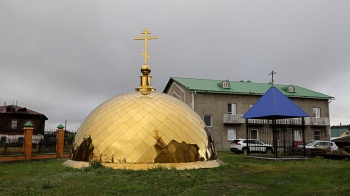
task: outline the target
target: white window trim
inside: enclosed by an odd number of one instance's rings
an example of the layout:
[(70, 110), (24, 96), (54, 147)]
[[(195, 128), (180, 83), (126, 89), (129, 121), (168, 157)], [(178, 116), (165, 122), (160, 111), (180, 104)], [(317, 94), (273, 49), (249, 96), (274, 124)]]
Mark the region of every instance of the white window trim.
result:
[(313, 117), (316, 118), (320, 118), (321, 114), (321, 108), (319, 107), (314, 107), (313, 110)]
[(230, 89), (231, 88), (230, 83), (229, 81), (223, 81), (221, 84), (221, 88)]
[[(232, 141), (236, 139), (237, 139), (237, 135), (235, 134), (237, 134), (236, 129), (228, 129), (227, 134), (228, 132), (228, 136), (226, 137), (228, 137), (228, 141)], [(231, 135), (232, 137), (233, 138), (230, 137)]]
[(169, 95), (169, 92), (174, 92), (173, 88), (174, 89), (176, 89), (176, 88), (180, 90), (183, 94), (183, 96), (180, 95), (176, 93), (177, 95), (177, 96), (181, 97), (180, 101), (181, 100), (186, 103), (185, 97), (186, 95), (185, 96), (185, 91), (175, 82), (174, 81), (169, 89), (168, 93)]
[[(237, 113), (237, 104), (235, 103), (228, 103), (227, 106), (228, 104), (227, 108), (228, 106), (227, 111), (227, 113), (232, 115), (236, 115)], [(229, 105), (231, 105), (231, 113), (229, 110)]]
[(301, 135), (301, 131), (299, 130), (294, 130), (294, 141), (301, 141), (302, 139)]
[(18, 125), (18, 120), (12, 120), (11, 123), (11, 129), (17, 129)]
[(178, 100), (182, 100), (181, 96), (179, 95), (174, 91), (173, 91), (171, 95), (174, 97), (180, 99)]

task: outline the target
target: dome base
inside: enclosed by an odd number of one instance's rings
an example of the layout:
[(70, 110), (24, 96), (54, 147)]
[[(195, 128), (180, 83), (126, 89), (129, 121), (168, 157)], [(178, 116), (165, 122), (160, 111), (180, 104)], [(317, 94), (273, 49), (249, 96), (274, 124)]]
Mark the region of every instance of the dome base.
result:
[[(139, 163), (135, 164), (129, 163), (102, 163), (103, 166), (114, 169), (135, 170), (146, 170), (159, 168), (168, 169), (184, 170), (189, 169), (213, 168), (219, 167), (219, 166), (224, 164), (221, 160), (217, 159), (218, 160), (204, 161), (193, 162), (181, 163)], [(67, 160), (64, 164), (66, 166), (79, 169), (85, 168), (90, 166), (90, 162), (75, 161), (71, 160)]]

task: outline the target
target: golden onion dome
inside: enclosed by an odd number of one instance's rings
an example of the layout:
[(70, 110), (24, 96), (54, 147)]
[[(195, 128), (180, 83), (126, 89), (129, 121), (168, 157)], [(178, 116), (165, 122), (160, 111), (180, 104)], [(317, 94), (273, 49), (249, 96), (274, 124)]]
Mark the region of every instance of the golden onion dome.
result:
[(147, 95), (144, 95), (138, 92), (134, 92), (113, 97), (100, 105), (89, 114), (80, 127), (75, 139), (75, 146), (72, 159), (79, 161), (91, 161), (95, 160), (107, 163), (162, 163), (189, 162), (209, 160), (216, 158), (213, 142), (207, 129), (201, 118), (188, 106), (183, 102), (167, 94), (153, 92)]
[(161, 93), (156, 93), (154, 88), (151, 85), (151, 68), (147, 63), (147, 59), (150, 58), (147, 52), (147, 40), (152, 39), (157, 39), (157, 36), (148, 36), (150, 33), (147, 28), (142, 33), (144, 37), (136, 37), (135, 40), (145, 40), (145, 50), (142, 54), (144, 57), (144, 63), (141, 67), (140, 86), (136, 88), (136, 92), (116, 96), (104, 102), (91, 112), (86, 118), (79, 129), (75, 139), (72, 156), (72, 160), (79, 161), (98, 161), (104, 163), (178, 163), (204, 161), (212, 160), (216, 159), (216, 155), (214, 143), (205, 124), (199, 116), (187, 105), (183, 102), (169, 95)]

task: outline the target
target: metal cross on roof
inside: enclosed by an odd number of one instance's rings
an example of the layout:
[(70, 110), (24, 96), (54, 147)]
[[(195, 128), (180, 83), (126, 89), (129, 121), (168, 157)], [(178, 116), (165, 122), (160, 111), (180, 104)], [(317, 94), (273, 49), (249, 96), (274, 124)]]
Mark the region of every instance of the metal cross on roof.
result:
[(268, 75), (272, 75), (272, 86), (274, 86), (274, 74), (276, 74), (278, 73), (272, 70), (270, 74)]
[(147, 35), (152, 33), (146, 28), (145, 29), (142, 33), (143, 35), (144, 33), (144, 36), (136, 37), (135, 36), (134, 40), (144, 40), (144, 52), (142, 52), (142, 54), (144, 57), (144, 65), (147, 65), (147, 59), (151, 58), (150, 57), (148, 54), (148, 40), (157, 39), (158, 39), (158, 36), (149, 36)]

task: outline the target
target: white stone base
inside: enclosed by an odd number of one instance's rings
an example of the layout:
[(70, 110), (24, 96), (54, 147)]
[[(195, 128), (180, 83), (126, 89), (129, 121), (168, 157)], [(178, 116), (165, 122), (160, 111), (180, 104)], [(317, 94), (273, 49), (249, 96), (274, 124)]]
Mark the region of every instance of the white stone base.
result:
[[(191, 169), (212, 168), (218, 167), (223, 164), (223, 162), (219, 160), (214, 160), (210, 161), (200, 161), (196, 162), (176, 163), (102, 163), (103, 166), (115, 169), (136, 170), (145, 170), (157, 168), (173, 169), (180, 170)], [(64, 165), (69, 167), (81, 169), (85, 167), (89, 167), (90, 163), (88, 162), (76, 161), (71, 160), (67, 160), (64, 164)]]

